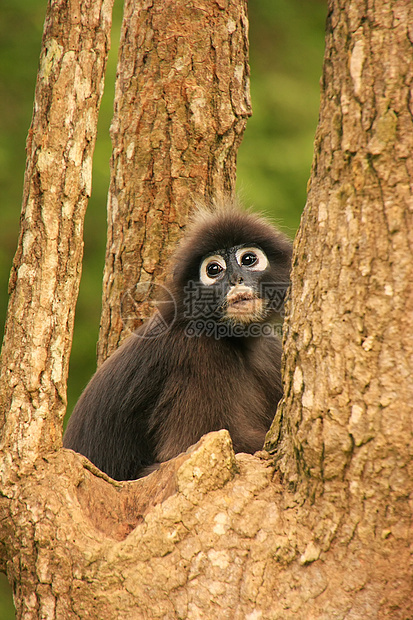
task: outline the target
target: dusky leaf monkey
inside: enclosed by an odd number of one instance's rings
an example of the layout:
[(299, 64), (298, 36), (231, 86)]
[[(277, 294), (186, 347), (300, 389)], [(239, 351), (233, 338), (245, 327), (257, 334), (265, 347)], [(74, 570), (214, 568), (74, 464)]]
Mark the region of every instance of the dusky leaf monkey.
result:
[(153, 470), (157, 465), (178, 455), (211, 430), (228, 429), (236, 452), (253, 453), (261, 448), (282, 394), (280, 371), (281, 359), (281, 343), (275, 328), (275, 320), (279, 317), (290, 272), (291, 242), (265, 219), (241, 209), (235, 204), (199, 209), (174, 255), (166, 284), (170, 297), (162, 300), (152, 318), (129, 337), (98, 369), (81, 396), (69, 421), (63, 445), (81, 453), (112, 478), (120, 480), (135, 479)]

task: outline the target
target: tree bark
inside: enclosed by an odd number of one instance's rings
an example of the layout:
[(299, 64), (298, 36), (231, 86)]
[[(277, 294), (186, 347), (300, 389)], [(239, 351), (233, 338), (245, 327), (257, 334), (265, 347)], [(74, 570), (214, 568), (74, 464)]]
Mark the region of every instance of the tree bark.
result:
[[(0, 365), (0, 452), (3, 456), (0, 468), (2, 523), (18, 529), (28, 516), (22, 514), (22, 522), (14, 516), (13, 507), (20, 490), (15, 484), (24, 473), (33, 474), (33, 466), (41, 454), (46, 454), (61, 447), (62, 423), (66, 408), (66, 387), (75, 307), (80, 280), (83, 245), (83, 218), (91, 190), (92, 158), (95, 143), (98, 113), (110, 40), (111, 15), (113, 0), (51, 0), (47, 10), (32, 121), (27, 140), (27, 162), (25, 175), (20, 235), (9, 282), (10, 299)], [(28, 545), (33, 550), (32, 531), (9, 540), (10, 531), (2, 531), (0, 551), (1, 569), (14, 555), (18, 565), (19, 547)], [(33, 604), (17, 595), (18, 615), (24, 617)], [(22, 566), (9, 577), (18, 583), (26, 569)], [(13, 541), (5, 557), (5, 540)], [(33, 507), (38, 496), (33, 488)], [(33, 582), (31, 598), (36, 598)]]
[(83, 220), (91, 188), (92, 156), (95, 143), (97, 122), (108, 50), (113, 0), (85, 1), (80, 5), (78, 0), (52, 0), (47, 11), (35, 97), (33, 118), (27, 141), (27, 163), (25, 176), (20, 236), (9, 283), (10, 297), (1, 361), (0, 390), (0, 423), (3, 446), (16, 469), (30, 465), (39, 453), (52, 450), (61, 445), (61, 428), (66, 406), (66, 387), (75, 308), (80, 279), (83, 248)]
[[(112, 481), (76, 453), (57, 448), (55, 410), (38, 407), (42, 386), (32, 382), (31, 400), (12, 400), (13, 386), (20, 396), (19, 367), (10, 367), (1, 397), (12, 404), (2, 433), (8, 457), (3, 460), (0, 495), (0, 557), (14, 588), (18, 619), (116, 618), (129, 619), (286, 619), (290, 618), (404, 620), (413, 616), (411, 550), (412, 442), (411, 417), (412, 387), (411, 297), (412, 73), (413, 9), (410, 1), (330, 0), (320, 119), (308, 202), (297, 239), (285, 345), (286, 394), (266, 445), (276, 456), (276, 470), (267, 451), (254, 456), (233, 454), (227, 431), (208, 434), (200, 443), (144, 479), (125, 483)], [(28, 338), (26, 351), (48, 350), (66, 323), (54, 323), (40, 344)], [(8, 334), (23, 321), (13, 305)], [(35, 285), (44, 272), (42, 264), (33, 271)], [(73, 226), (67, 245), (71, 248), (78, 236)], [(19, 269), (16, 287), (26, 271)]]
[(138, 295), (154, 282), (162, 281), (166, 261), (181, 234), (196, 200), (209, 200), (221, 194), (231, 194), (235, 191), (236, 156), (250, 112), (248, 49), (248, 25), (244, 0), (235, 2), (204, 0), (193, 2), (166, 0), (160, 3), (150, 1), (126, 0), (125, 5), (118, 66), (114, 116), (111, 129), (113, 148), (108, 206), (108, 236), (104, 278), (101, 325), (98, 349), (98, 363), (102, 362), (147, 316), (148, 309)]
[[(412, 569), (408, 558), (412, 544), (411, 501), (413, 482), (412, 404), (413, 400), (413, 307), (412, 218), (413, 158), (412, 86), (413, 80), (413, 5), (407, 0), (392, 2), (330, 2), (322, 89), (321, 112), (315, 143), (315, 153), (308, 200), (297, 238), (285, 342), (285, 396), (268, 437), (267, 448), (276, 454), (276, 463), (284, 483), (329, 503), (334, 514), (334, 555), (342, 557), (343, 577), (331, 601), (331, 585), (320, 599), (320, 605), (330, 597), (329, 609), (338, 610), (338, 601), (352, 591), (352, 617), (406, 618), (413, 616)], [(314, 540), (321, 554), (331, 545), (326, 540), (329, 520), (318, 525)], [(360, 577), (348, 579), (353, 566)]]

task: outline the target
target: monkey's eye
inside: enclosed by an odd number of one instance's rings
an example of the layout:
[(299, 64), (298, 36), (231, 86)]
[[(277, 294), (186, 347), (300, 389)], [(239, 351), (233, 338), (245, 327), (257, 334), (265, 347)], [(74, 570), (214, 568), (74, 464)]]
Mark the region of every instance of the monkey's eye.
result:
[(251, 267), (258, 261), (258, 258), (254, 252), (248, 252), (241, 257), (241, 265)]
[(263, 271), (267, 268), (268, 264), (268, 260), (264, 252), (260, 248), (254, 247), (244, 248), (237, 249), (236, 254), (236, 259), (239, 265), (243, 267), (246, 267), (252, 271)]
[(215, 262), (212, 262), (207, 265), (206, 270), (207, 275), (211, 278), (214, 278), (218, 276), (223, 270), (223, 268), (219, 263)]
[(210, 255), (204, 259), (201, 265), (200, 270), (200, 276), (201, 282), (205, 285), (210, 285), (215, 283), (226, 270), (226, 263), (223, 257), (219, 255)]

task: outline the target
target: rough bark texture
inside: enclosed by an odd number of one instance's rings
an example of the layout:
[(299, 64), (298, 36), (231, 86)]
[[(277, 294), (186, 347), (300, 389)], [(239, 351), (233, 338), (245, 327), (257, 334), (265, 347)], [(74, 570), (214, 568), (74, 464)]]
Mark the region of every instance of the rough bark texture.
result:
[[(226, 430), (205, 436), (198, 445), (144, 479), (125, 483), (111, 481), (83, 458), (58, 447), (56, 407), (39, 406), (45, 389), (54, 398), (48, 377), (60, 359), (55, 343), (64, 330), (62, 291), (53, 296), (56, 319), (48, 332), (22, 331), (23, 316), (12, 306), (8, 339), (15, 329), (25, 341), (26, 355), (55, 352), (55, 366), (50, 362), (38, 380), (38, 364), (10, 366), (2, 390), (3, 402), (10, 403), (14, 385), (19, 396), (8, 411), (2, 439), (9, 457), (2, 462), (0, 500), (0, 558), (14, 587), (18, 618), (30, 619), (229, 619), (406, 620), (413, 616), (411, 548), (413, 544), (411, 500), (413, 490), (411, 405), (413, 401), (411, 217), (412, 151), (412, 74), (413, 8), (409, 0), (330, 1), (321, 113), (309, 199), (297, 243), (286, 342), (286, 397), (267, 442), (278, 458), (275, 472), (268, 454), (234, 456)], [(46, 242), (48, 251), (42, 260), (61, 261), (52, 237), (33, 248), (33, 297), (17, 285), (28, 269), (20, 266), (14, 290), (20, 290), (22, 309), (27, 300), (34, 326), (46, 323), (38, 291), (42, 280), (46, 303), (50, 304), (49, 281), (56, 282), (57, 267), (46, 271), (41, 260)], [(66, 247), (76, 248), (77, 228), (71, 228)], [(30, 390), (19, 386), (24, 369), (31, 381)], [(25, 234), (39, 235), (35, 220), (31, 230), (24, 218)], [(65, 260), (73, 268), (74, 250)]]
[[(245, 1), (212, 0), (182, 1), (126, 0), (117, 75), (114, 116), (111, 130), (113, 146), (111, 182), (108, 201), (108, 237), (104, 279), (101, 328), (98, 349), (98, 361), (102, 362), (146, 315), (139, 294), (143, 284), (161, 280), (165, 262), (181, 233), (196, 199), (208, 199), (220, 194), (231, 194), (235, 188), (236, 156), (250, 111), (247, 23)], [(136, 291), (135, 286), (139, 281), (141, 288)]]
[[(285, 483), (301, 489), (304, 481), (309, 496), (331, 497), (331, 510), (342, 516), (334, 537), (335, 553), (341, 555), (348, 582), (341, 585), (342, 590), (359, 589), (353, 596), (353, 609), (360, 609), (358, 617), (413, 618), (412, 567), (409, 558), (412, 543), (413, 442), (412, 425), (413, 381), (413, 263), (412, 259), (413, 241), (413, 6), (411, 0), (331, 2), (328, 22), (327, 45), (322, 86), (321, 116), (315, 143), (315, 154), (309, 196), (295, 248), (296, 255), (285, 342), (285, 398), (268, 438), (267, 447), (277, 453), (277, 464)], [(315, 543), (323, 549), (322, 538), (316, 533)], [(335, 605), (340, 595), (337, 588), (333, 598)]]
[(92, 160), (110, 33), (112, 0), (87, 0), (81, 4), (76, 0), (52, 0), (47, 13), (35, 97), (33, 118), (27, 141), (27, 157), (20, 236), (11, 274), (9, 288), (11, 294), (1, 361), (0, 398), (0, 422), (3, 445), (17, 468), (19, 462), (27, 466), (38, 453), (61, 445), (61, 422), (66, 408), (66, 385), (75, 307), (80, 279), (83, 242), (83, 219), (91, 187)]

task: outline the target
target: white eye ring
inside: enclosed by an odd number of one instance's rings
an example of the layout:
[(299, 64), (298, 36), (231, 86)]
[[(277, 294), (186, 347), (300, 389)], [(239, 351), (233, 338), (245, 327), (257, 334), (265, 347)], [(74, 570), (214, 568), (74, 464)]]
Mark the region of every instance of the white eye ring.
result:
[[(241, 248), (236, 251), (236, 258), (238, 265), (250, 270), (251, 271), (263, 271), (267, 268), (268, 264), (268, 260), (264, 252), (260, 249), (256, 247), (252, 246), (250, 247), (245, 247)], [(252, 266), (243, 265), (242, 262), (243, 257), (248, 253), (252, 253), (256, 255), (257, 260)]]
[[(224, 259), (221, 255), (210, 255), (203, 260), (200, 269), (200, 279), (203, 284), (207, 286), (211, 285), (219, 281), (226, 270), (226, 263)], [(210, 276), (208, 273), (208, 267), (211, 263), (215, 263), (221, 267), (221, 271), (214, 276)]]

